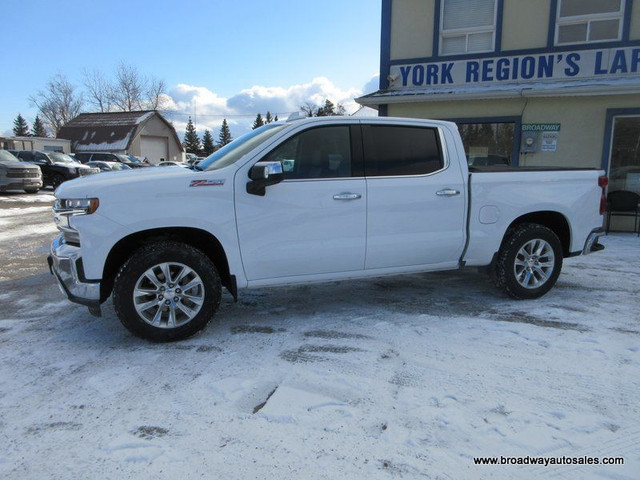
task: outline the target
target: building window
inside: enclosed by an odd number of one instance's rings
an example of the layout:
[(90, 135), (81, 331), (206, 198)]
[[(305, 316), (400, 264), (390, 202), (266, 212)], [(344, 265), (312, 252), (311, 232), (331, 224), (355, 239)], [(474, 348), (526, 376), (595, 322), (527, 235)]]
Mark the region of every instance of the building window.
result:
[(515, 122), (479, 123), (469, 123), (457, 122), (469, 166), (494, 166), (499, 165), (506, 166), (511, 165), (514, 151), (515, 139)]
[(611, 148), (610, 175), (609, 191), (625, 190), (635, 192), (640, 194), (640, 116), (615, 117), (613, 128), (613, 138)]
[(495, 40), (497, 5), (497, 0), (443, 0), (440, 22), (440, 55), (450, 55), (470, 53), (490, 52), (494, 50)]
[(624, 0), (559, 0), (556, 21), (556, 45), (571, 44), (593, 42), (617, 41), (622, 38)]

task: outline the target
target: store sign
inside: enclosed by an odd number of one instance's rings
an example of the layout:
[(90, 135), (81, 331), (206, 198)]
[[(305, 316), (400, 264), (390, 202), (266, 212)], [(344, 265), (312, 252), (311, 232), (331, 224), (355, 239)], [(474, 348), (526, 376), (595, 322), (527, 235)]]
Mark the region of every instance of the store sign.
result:
[(614, 78), (637, 75), (640, 71), (640, 48), (636, 47), (620, 48), (528, 55), (499, 57), (391, 66), (390, 73), (390, 89), (410, 88), (505, 83), (520, 83), (550, 81), (559, 81), (588, 78)]
[(560, 131), (561, 124), (557, 123), (548, 123), (550, 124), (542, 123), (536, 124), (522, 124), (521, 129), (523, 131), (531, 131), (552, 132), (556, 132)]
[(547, 131), (546, 132), (542, 132), (541, 137), (541, 152), (557, 152), (557, 147), (559, 134), (556, 130), (551, 132)]

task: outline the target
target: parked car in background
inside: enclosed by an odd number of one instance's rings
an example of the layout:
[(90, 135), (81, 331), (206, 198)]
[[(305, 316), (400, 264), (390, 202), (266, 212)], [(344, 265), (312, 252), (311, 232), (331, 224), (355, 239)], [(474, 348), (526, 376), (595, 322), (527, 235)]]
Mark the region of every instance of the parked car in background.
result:
[(136, 168), (147, 167), (148, 165), (141, 162), (135, 157), (130, 155), (99, 152), (78, 152), (74, 154), (79, 161), (86, 164), (86, 163), (94, 161), (109, 162), (117, 162), (128, 166), (131, 168)]
[(43, 186), (41, 169), (36, 165), (28, 165), (20, 162), (18, 158), (6, 150), (0, 150), (0, 191), (15, 190), (23, 190), (27, 193), (37, 193), (39, 189)]
[(154, 166), (161, 167), (166, 167), (177, 166), (185, 168), (189, 168), (189, 164), (180, 162), (170, 161), (162, 161), (164, 162), (160, 162)]
[(85, 164), (91, 167), (99, 168), (101, 172), (114, 171), (131, 170), (131, 167), (129, 165), (117, 162), (99, 161), (90, 161)]
[(126, 154), (126, 158), (127, 156), (131, 162), (135, 164), (142, 164), (139, 166), (149, 166), (149, 162), (147, 158), (148, 157), (137, 157), (133, 155), (129, 154)]
[(58, 152), (26, 151), (18, 151), (17, 156), (20, 161), (32, 163), (38, 165), (42, 172), (43, 182), (43, 186), (50, 186), (55, 189), (64, 181), (92, 174), (98, 173), (99, 169), (86, 166), (78, 162), (66, 154)]

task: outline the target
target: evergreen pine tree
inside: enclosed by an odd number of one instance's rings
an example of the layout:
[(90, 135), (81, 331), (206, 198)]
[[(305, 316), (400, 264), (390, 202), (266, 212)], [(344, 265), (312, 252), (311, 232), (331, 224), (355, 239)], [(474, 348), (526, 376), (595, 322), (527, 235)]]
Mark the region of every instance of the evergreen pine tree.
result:
[(220, 132), (219, 136), (219, 140), (218, 142), (220, 146), (224, 146), (231, 142), (233, 140), (232, 139), (226, 119), (223, 119), (223, 121)]
[(14, 136), (29, 136), (29, 128), (27, 123), (25, 119), (19, 113), (14, 122), (13, 132)]
[(276, 114), (274, 118), (274, 121), (277, 122), (278, 120), (278, 115)]
[(200, 140), (198, 136), (194, 125), (190, 117), (189, 117), (184, 138), (183, 145), (187, 153), (198, 154), (201, 148)]
[(263, 119), (260, 113), (258, 113), (252, 127), (254, 130), (264, 125), (265, 124)]
[(47, 132), (45, 127), (37, 114), (36, 116), (32, 126), (31, 135), (35, 137), (47, 137)]
[(215, 148), (212, 135), (208, 129), (207, 128), (204, 132), (203, 139), (203, 147), (204, 155), (207, 156), (214, 152)]
[(273, 119), (271, 114), (269, 110), (268, 112), (267, 110), (265, 118), (265, 123), (268, 124), (273, 122)]

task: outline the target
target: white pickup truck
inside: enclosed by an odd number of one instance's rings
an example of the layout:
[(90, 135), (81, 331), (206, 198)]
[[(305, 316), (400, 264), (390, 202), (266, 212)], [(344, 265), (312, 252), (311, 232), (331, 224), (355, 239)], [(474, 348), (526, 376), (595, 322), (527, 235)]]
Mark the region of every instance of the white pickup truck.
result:
[(514, 298), (530, 299), (542, 296), (556, 283), (564, 258), (599, 250), (606, 179), (598, 170), (469, 168), (455, 123), (414, 119), (326, 117), (268, 124), (241, 137), (209, 156), (193, 170), (175, 167), (107, 173), (65, 182), (56, 191), (55, 220), (61, 233), (52, 244), (49, 265), (61, 288), (71, 301), (87, 305), (93, 314), (100, 315), (100, 304), (112, 295), (116, 313), (125, 327), (138, 336), (155, 341), (184, 339), (205, 327), (219, 306), (223, 286), (236, 298), (240, 289), (473, 267), (486, 267), (497, 285)]

